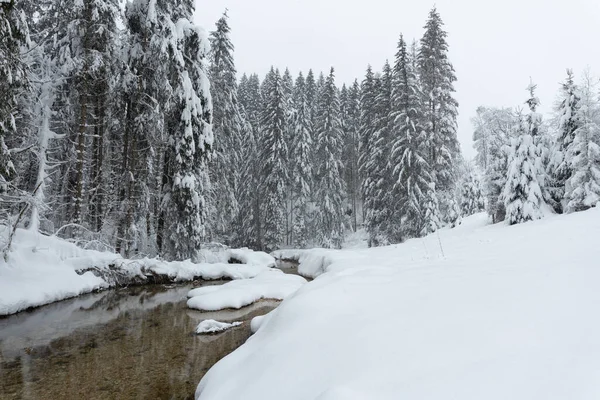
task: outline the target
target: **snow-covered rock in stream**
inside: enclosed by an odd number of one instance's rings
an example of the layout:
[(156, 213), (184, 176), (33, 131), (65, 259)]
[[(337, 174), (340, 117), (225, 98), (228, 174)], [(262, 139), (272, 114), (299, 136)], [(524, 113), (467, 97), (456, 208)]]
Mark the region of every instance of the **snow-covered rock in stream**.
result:
[[(195, 263), (188, 261), (167, 262), (159, 259), (145, 258), (132, 260), (126, 259), (117, 254), (81, 248), (63, 239), (19, 229), (13, 241), (7, 262), (0, 257), (0, 315), (12, 314), (32, 307), (36, 307), (96, 290), (125, 285), (151, 283), (183, 282), (199, 279), (209, 280), (226, 279), (246, 279), (251, 278), (265, 271), (270, 271), (274, 264), (274, 258), (264, 253), (254, 254), (251, 250), (243, 249), (238, 251), (231, 249), (220, 250), (211, 255), (208, 250), (201, 250), (201, 258), (221, 262), (213, 263)], [(232, 264), (226, 263), (232, 254), (242, 257), (242, 261), (250, 261), (250, 264)], [(6, 227), (0, 224), (0, 239), (7, 236)]]
[(296, 275), (286, 274), (278, 270), (269, 270), (260, 273), (251, 279), (228, 282), (222, 285), (202, 287), (191, 290), (188, 294), (189, 299), (187, 303), (188, 307), (199, 310), (206, 311), (214, 311), (229, 308), (238, 309), (251, 304), (262, 299), (269, 299), (282, 300), (296, 291), (304, 284), (306, 283), (306, 279)]
[(210, 319), (211, 320), (205, 320), (199, 323), (195, 330), (195, 334), (206, 334), (222, 332), (242, 324), (242, 322), (234, 322), (230, 323), (222, 322)]
[(556, 400), (568, 399), (589, 400), (600, 398), (600, 249), (600, 209), (554, 217), (509, 227), (503, 224), (489, 225), (485, 214), (465, 218), (459, 227), (396, 245), (362, 250), (308, 251), (300, 258), (312, 263), (310, 269), (320, 275), (281, 303), (277, 309), (255, 322), (260, 328), (245, 344), (211, 368), (197, 387), (196, 398), (215, 400), (337, 400), (360, 399), (394, 400), (399, 399), (526, 400), (533, 399)]

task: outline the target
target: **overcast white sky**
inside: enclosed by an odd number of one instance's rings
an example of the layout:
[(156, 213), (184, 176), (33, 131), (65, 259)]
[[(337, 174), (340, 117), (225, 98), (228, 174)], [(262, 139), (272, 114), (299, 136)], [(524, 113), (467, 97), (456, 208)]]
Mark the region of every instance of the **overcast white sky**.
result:
[[(436, 4), (449, 34), (450, 58), (457, 73), (456, 97), (460, 104), (459, 135), (465, 157), (473, 157), (471, 119), (478, 105), (513, 106), (523, 104), (527, 95), (525, 89), (531, 76), (538, 85), (538, 95), (542, 102), (543, 112), (549, 112), (567, 67), (573, 68), (578, 76), (587, 66), (595, 73), (600, 71), (600, 0), (506, 0), (490, 2), (486, 0), (436, 0)], [(386, 59), (393, 61), (399, 34), (403, 33), (408, 40), (421, 37), (428, 12), (435, 2), (386, 0), (196, 0), (197, 8), (196, 22), (211, 31), (225, 8), (229, 9), (237, 72), (257, 72), (262, 78), (272, 64), (283, 70), (287, 65), (295, 76), (301, 70), (327, 71), (334, 65), (339, 84), (352, 82), (356, 77), (361, 81), (368, 63), (379, 71)]]

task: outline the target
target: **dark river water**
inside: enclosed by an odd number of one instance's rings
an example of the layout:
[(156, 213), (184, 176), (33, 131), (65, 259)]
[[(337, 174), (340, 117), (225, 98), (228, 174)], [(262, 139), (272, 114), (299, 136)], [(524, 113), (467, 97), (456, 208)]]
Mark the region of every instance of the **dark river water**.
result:
[[(206, 313), (187, 309), (185, 301), (188, 290), (199, 285), (143, 287), (113, 290), (79, 297), (0, 319), (0, 399), (59, 399), (193, 399), (196, 385), (211, 366), (245, 342), (250, 335), (249, 321), (252, 317), (265, 314), (277, 306), (277, 302), (262, 302), (243, 309)], [(199, 336), (192, 333), (202, 319), (214, 319), (227, 322), (247, 321), (240, 326), (220, 334)], [(218, 284), (223, 282), (204, 283)]]

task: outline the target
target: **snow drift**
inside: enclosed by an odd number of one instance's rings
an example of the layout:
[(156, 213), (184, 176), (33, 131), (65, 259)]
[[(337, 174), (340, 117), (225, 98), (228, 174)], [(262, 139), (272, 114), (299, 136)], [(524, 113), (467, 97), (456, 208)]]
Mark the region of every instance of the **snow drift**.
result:
[(200, 382), (195, 396), (203, 400), (253, 400), (446, 399), (600, 399), (600, 320), (597, 316), (600, 302), (600, 208), (582, 213), (552, 217), (516, 226), (487, 225), (487, 217), (481, 214), (468, 218), (457, 228), (398, 245), (366, 250), (316, 251), (303, 252), (301, 268), (321, 276), (302, 287), (268, 315), (253, 322), (256, 333), (244, 345), (215, 365)]
[[(60, 238), (47, 236), (24, 230), (18, 230), (7, 262), (0, 258), (0, 315), (6, 315), (93, 291), (121, 285), (149, 283), (158, 281), (179, 282), (201, 279), (209, 280), (224, 279), (244, 279), (251, 278), (271, 268), (275, 263), (274, 258), (267, 254), (246, 249), (228, 249), (210, 254), (203, 254), (202, 258), (212, 260), (214, 263), (194, 263), (190, 261), (172, 262), (146, 258), (134, 260), (125, 259), (114, 253), (83, 249)], [(227, 261), (234, 256), (250, 264), (228, 264)], [(5, 227), (0, 226), (0, 235), (4, 234)]]

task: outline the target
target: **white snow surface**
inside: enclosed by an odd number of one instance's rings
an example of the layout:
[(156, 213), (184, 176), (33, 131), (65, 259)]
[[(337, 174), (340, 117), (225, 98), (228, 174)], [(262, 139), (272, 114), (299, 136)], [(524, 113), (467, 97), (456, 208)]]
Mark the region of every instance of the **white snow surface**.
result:
[(319, 250), (303, 252), (300, 260), (309, 264), (305, 269), (320, 275), (282, 302), (277, 309), (257, 321), (257, 331), (245, 344), (211, 368), (197, 387), (196, 396), (202, 400), (262, 400), (445, 399), (478, 400), (533, 399), (556, 400), (561, 399), (594, 400), (600, 398), (600, 256), (600, 208), (585, 212), (548, 218), (515, 226), (487, 225), (487, 216), (480, 214), (464, 219), (462, 226), (401, 244), (376, 249), (331, 251)]
[(292, 294), (306, 283), (306, 279), (296, 275), (286, 274), (279, 270), (274, 269), (262, 272), (252, 279), (228, 282), (222, 285), (216, 286), (209, 286), (192, 289), (188, 294), (189, 299), (187, 303), (188, 307), (204, 311), (214, 311), (229, 308), (238, 309), (244, 307), (262, 299), (267, 299), (282, 300)]
[(267, 314), (254, 317), (251, 321), (251, 331), (252, 333), (256, 333), (260, 328), (264, 322), (266, 320), (267, 320), (269, 315), (272, 311), (268, 313)]
[[(264, 257), (264, 253), (255, 257), (248, 249), (241, 250), (247, 260), (253, 260), (251, 265), (226, 263), (231, 249), (212, 256), (202, 255), (215, 261), (220, 259), (224, 262), (195, 264), (190, 261), (170, 262), (148, 258), (133, 260), (125, 259), (114, 253), (83, 249), (60, 238), (47, 236), (25, 230), (18, 230), (12, 245), (7, 263), (0, 256), (0, 315), (12, 314), (32, 307), (36, 307), (96, 290), (110, 287), (111, 283), (89, 271), (81, 274), (76, 273), (91, 268), (107, 271), (113, 270), (124, 276), (145, 279), (147, 274), (157, 274), (166, 275), (175, 281), (188, 281), (194, 279), (214, 280), (219, 279), (248, 279), (271, 269), (274, 259)], [(0, 237), (6, 237), (6, 228), (0, 225)]]
[(243, 248), (239, 249), (228, 249), (228, 256), (241, 262), (244, 264), (253, 265), (273, 267), (277, 266), (276, 265), (275, 258), (271, 255), (264, 252), (258, 251), (254, 251), (247, 248)]
[(231, 323), (221, 322), (211, 319), (205, 320), (199, 323), (199, 324), (195, 330), (196, 334), (203, 334), (223, 332), (224, 331), (240, 325), (243, 323), (241, 322), (233, 322)]

